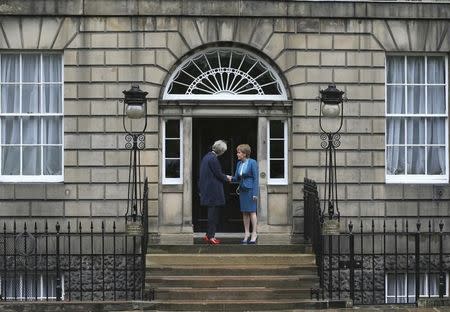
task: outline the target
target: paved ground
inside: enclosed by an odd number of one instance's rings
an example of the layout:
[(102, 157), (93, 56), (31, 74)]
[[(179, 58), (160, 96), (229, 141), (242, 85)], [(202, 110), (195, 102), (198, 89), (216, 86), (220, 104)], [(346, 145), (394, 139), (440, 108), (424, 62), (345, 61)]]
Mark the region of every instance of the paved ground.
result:
[[(320, 310), (313, 310), (317, 312), (319, 311), (324, 312), (346, 312), (350, 311), (355, 312), (389, 312), (387, 311), (404, 312), (450, 312), (450, 306), (446, 306), (427, 308), (419, 308), (414, 306), (404, 305), (391, 306), (389, 305), (382, 305), (378, 306), (358, 306), (351, 308), (334, 309)], [(312, 310), (293, 310), (296, 312), (310, 311)]]

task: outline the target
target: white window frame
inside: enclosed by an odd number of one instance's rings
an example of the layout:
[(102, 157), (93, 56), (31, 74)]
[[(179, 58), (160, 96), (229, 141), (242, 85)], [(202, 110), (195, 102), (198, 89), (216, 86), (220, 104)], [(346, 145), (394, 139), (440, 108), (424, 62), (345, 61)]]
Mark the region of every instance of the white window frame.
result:
[[(425, 277), (425, 292), (420, 294), (419, 297), (429, 297), (434, 298), (439, 297), (439, 294), (432, 295), (428, 296), (428, 279), (429, 273), (421, 273), (420, 275)], [(394, 272), (389, 272), (385, 274), (385, 303), (389, 303), (387, 298), (393, 298), (395, 301), (395, 295), (388, 295), (388, 275), (396, 276)], [(397, 272), (397, 280), (400, 276), (403, 278), (405, 293), (407, 290), (407, 284), (408, 280), (407, 276), (409, 275), (415, 278), (415, 272), (407, 272), (409, 273), (403, 272)], [(415, 303), (415, 289), (413, 289), (414, 293), (410, 295), (404, 294), (397, 294), (397, 299), (404, 298), (406, 299), (406, 302), (397, 302), (400, 303)], [(449, 274), (445, 273), (446, 278), (445, 291), (444, 297), (449, 297)], [(414, 299), (410, 302), (409, 300), (410, 298)], [(435, 274), (440, 274), (436, 272)], [(390, 304), (395, 304), (394, 302)]]
[[(287, 130), (288, 124), (287, 119), (268, 119), (267, 126), (267, 173), (268, 181), (267, 179), (269, 185), (288, 185), (288, 128)], [(284, 178), (271, 178), (270, 173), (270, 160), (284, 160)], [(283, 159), (279, 158), (270, 158), (270, 150), (271, 140), (284, 140), (284, 155)], [(283, 122), (284, 129), (283, 131), (284, 135), (284, 139), (272, 139), (270, 136), (270, 121), (279, 121)]]
[[(54, 296), (48, 296), (48, 300), (56, 300), (56, 280), (56, 275), (49, 275), (47, 283), (44, 283), (45, 278), (44, 274), (38, 274), (38, 280), (39, 288), (38, 286), (39, 293), (37, 297), (39, 301), (47, 300), (47, 296), (44, 293), (45, 286), (55, 285), (52, 289), (54, 289)], [(15, 275), (16, 283), (18, 280), (17, 293), (17, 297), (11, 296), (6, 297), (6, 300), (16, 300), (25, 301), (23, 300), (31, 301), (35, 299), (36, 295), (29, 296), (25, 297), (24, 292), (24, 274), (23, 273)], [(64, 300), (65, 293), (64, 284), (64, 276), (62, 273), (61, 278), (61, 299)], [(3, 280), (4, 276), (0, 276), (0, 294), (4, 294), (2, 287), (4, 286)], [(15, 277), (8, 275), (6, 279), (12, 281)], [(31, 288), (34, 290), (34, 283)], [(31, 276), (32, 272), (28, 275)], [(48, 293), (48, 286), (47, 291)]]
[[(175, 71), (170, 76), (166, 85), (163, 96), (163, 100), (217, 100), (221, 101), (226, 100), (246, 100), (253, 101), (258, 100), (283, 101), (287, 101), (287, 94), (283, 83), (280, 77), (274, 69), (263, 59), (247, 50), (234, 47), (215, 47), (203, 50), (189, 57), (181, 63)], [(210, 54), (221, 51), (230, 51), (239, 54), (243, 54), (248, 57), (263, 65), (271, 75), (278, 86), (280, 94), (235, 94), (231, 93), (226, 82), (217, 80), (215, 78), (211, 80), (217, 92), (212, 94), (174, 94), (170, 93), (171, 86), (175, 80), (182, 72), (186, 73), (184, 70), (192, 61), (201, 58), (206, 54)], [(251, 81), (254, 86), (262, 87), (265, 85), (261, 85), (255, 80), (259, 77), (252, 77), (249, 70), (246, 72), (240, 70), (240, 66), (237, 68), (232, 67), (228, 64), (220, 64), (216, 67), (207, 60), (208, 70), (202, 72), (202, 76), (194, 77), (187, 73), (188, 75), (195, 79), (189, 87), (192, 88), (195, 83), (204, 76), (213, 76), (212, 73), (221, 74), (235, 73), (246, 78)]]
[[(32, 113), (30, 114), (22, 113), (21, 110), (17, 113), (2, 113), (0, 110), (0, 117), (19, 117), (21, 121), (23, 117), (39, 117), (41, 126), (41, 143), (35, 145), (41, 147), (41, 172), (44, 168), (43, 164), (42, 149), (45, 146), (61, 146), (61, 175), (46, 175), (42, 174), (38, 175), (2, 175), (2, 157), (2, 147), (0, 144), (0, 182), (22, 183), (31, 182), (64, 182), (64, 61), (63, 54), (59, 52), (47, 51), (19, 52), (9, 51), (5, 51), (0, 54), (0, 74), (1, 72), (1, 58), (2, 54), (19, 54), (20, 56), (19, 62), (20, 70), (20, 81), (13, 84), (19, 84), (20, 92), (22, 91), (22, 86), (29, 83), (22, 83), (22, 55), (27, 54), (40, 54), (40, 82), (31, 84), (38, 84), (40, 89), (40, 101), (42, 106), (44, 93), (43, 92), (43, 86), (47, 84), (61, 85), (61, 113), (43, 113), (42, 108), (40, 113)], [(52, 117), (50, 116), (61, 117), (61, 144), (44, 144), (43, 142), (42, 117)], [(60, 56), (61, 60), (61, 82), (42, 82), (43, 72), (43, 54), (56, 54)], [(21, 134), (20, 139), (21, 141), (19, 145), (20, 149), (20, 173), (22, 170), (22, 147), (23, 147)], [(20, 107), (22, 107), (22, 96), (20, 96)], [(2, 134), (0, 125), (0, 139)], [(5, 85), (10, 83), (1, 83)], [(22, 120), (20, 123), (22, 129)], [(1, 87), (0, 89), (0, 97), (1, 95)], [(24, 144), (29, 146), (31, 144)]]
[[(448, 122), (449, 122), (448, 113), (449, 108), (448, 97), (449, 97), (448, 90), (449, 83), (448, 80), (448, 57), (444, 54), (404, 54), (394, 53), (392, 54), (386, 55), (385, 60), (385, 139), (385, 180), (387, 184), (392, 184), (396, 183), (400, 184), (404, 184), (408, 183), (413, 184), (441, 184), (449, 182), (449, 137), (448, 133), (449, 129)], [(387, 167), (387, 149), (388, 145), (387, 138), (387, 121), (389, 117), (402, 117), (406, 118), (411, 117), (422, 117), (427, 118), (438, 117), (446, 119), (445, 126), (445, 144), (446, 166), (446, 175), (441, 175), (413, 174), (408, 174), (405, 167), (405, 173), (401, 175), (394, 175), (388, 174)], [(387, 93), (388, 85), (401, 85), (405, 86), (405, 103), (407, 103), (407, 86), (411, 84), (407, 84), (407, 68), (406, 64), (408, 56), (420, 56), (425, 58), (425, 81), (424, 86), (433, 85), (427, 83), (427, 57), (441, 56), (445, 58), (445, 96), (446, 112), (443, 114), (435, 114), (431, 115), (427, 114), (388, 114)], [(397, 83), (391, 84), (387, 84), (387, 60), (388, 56), (400, 56), (404, 58), (405, 64), (405, 82), (402, 84)], [(425, 135), (425, 144), (420, 144), (420, 146), (428, 147), (427, 139), (427, 135)], [(425, 163), (426, 161), (427, 153), (425, 153)], [(427, 97), (425, 94), (425, 99), (427, 102)], [(407, 146), (406, 141), (404, 146)]]
[[(164, 184), (171, 185), (182, 184), (183, 182), (184, 153), (183, 152), (183, 122), (181, 118), (167, 118), (162, 120), (162, 167), (162, 183)], [(165, 166), (166, 160), (166, 122), (170, 120), (178, 120), (180, 129), (179, 130), (180, 136), (179, 141), (180, 139), (180, 178), (167, 178), (166, 175), (166, 164)]]

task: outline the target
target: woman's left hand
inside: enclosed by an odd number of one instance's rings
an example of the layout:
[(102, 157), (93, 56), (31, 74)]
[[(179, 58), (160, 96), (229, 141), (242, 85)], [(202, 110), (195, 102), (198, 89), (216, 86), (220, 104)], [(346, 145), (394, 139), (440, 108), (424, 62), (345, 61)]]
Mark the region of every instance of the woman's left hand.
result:
[(253, 201), (257, 201), (257, 196), (253, 196)]

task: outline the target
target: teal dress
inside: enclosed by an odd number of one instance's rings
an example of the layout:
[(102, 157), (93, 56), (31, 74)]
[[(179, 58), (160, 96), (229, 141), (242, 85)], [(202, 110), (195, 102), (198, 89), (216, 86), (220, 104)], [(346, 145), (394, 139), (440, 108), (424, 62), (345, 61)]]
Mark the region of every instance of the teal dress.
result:
[(245, 162), (239, 161), (237, 165), (235, 174), (232, 179), (232, 181), (239, 182), (239, 190), (240, 208), (241, 212), (257, 212), (257, 201), (253, 200), (253, 196), (258, 196), (259, 191), (258, 172), (258, 168), (257, 163), (254, 159), (248, 158)]

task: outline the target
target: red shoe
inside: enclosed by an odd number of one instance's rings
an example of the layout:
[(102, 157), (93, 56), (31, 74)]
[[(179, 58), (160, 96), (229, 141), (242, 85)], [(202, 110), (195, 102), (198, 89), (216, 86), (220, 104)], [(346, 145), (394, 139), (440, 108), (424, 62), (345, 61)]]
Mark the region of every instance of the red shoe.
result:
[(212, 245), (217, 245), (221, 243), (221, 241), (215, 238), (211, 238), (210, 240), (209, 238), (209, 243)]
[(202, 238), (205, 243), (209, 243), (209, 239), (207, 235), (206, 235)]

